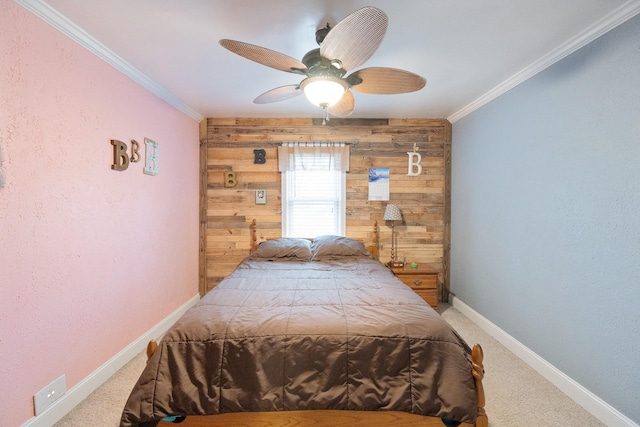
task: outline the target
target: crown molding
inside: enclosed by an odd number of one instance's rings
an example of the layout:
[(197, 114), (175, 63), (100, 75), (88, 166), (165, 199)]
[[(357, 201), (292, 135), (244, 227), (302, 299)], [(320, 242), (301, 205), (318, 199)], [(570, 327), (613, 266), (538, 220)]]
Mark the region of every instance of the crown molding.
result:
[[(448, 117), (449, 122), (453, 123), (488, 103), (594, 40), (640, 13), (640, 0), (630, 0), (594, 24), (551, 51), (536, 61)], [(177, 97), (131, 65), (54, 9), (42, 0), (14, 0), (20, 5), (34, 14), (114, 67), (151, 92), (191, 118), (199, 122), (205, 119), (202, 115), (188, 106)]]
[(42, 0), (14, 0), (20, 5), (93, 53), (146, 89), (177, 109), (198, 122), (205, 118), (199, 113), (191, 108), (172, 93), (157, 83), (116, 54)]
[(539, 59), (464, 107), (446, 118), (452, 123), (476, 110), (552, 65), (616, 27), (640, 13), (640, 0), (630, 0), (586, 29), (551, 51)]

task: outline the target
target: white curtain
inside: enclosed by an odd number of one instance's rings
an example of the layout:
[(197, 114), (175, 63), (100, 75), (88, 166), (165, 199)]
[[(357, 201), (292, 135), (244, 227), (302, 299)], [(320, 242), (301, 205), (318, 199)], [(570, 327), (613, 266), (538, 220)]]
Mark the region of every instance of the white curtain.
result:
[(341, 171), (345, 172), (349, 171), (349, 160), (350, 152), (349, 145), (342, 143), (319, 143), (284, 143), (278, 147), (279, 172), (300, 170), (311, 171)]

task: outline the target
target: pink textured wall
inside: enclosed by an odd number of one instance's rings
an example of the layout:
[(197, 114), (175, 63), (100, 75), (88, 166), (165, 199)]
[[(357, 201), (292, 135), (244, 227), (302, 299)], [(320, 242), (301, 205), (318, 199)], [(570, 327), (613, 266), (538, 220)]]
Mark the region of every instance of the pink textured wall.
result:
[[(33, 417), (32, 395), (63, 373), (70, 389), (198, 292), (198, 123), (167, 104), (12, 1), (0, 0), (0, 227), (0, 425), (17, 426)], [(138, 140), (144, 155), (144, 137), (157, 140), (160, 150), (160, 175), (143, 175), (143, 161), (122, 172), (110, 170), (113, 154), (109, 139)]]

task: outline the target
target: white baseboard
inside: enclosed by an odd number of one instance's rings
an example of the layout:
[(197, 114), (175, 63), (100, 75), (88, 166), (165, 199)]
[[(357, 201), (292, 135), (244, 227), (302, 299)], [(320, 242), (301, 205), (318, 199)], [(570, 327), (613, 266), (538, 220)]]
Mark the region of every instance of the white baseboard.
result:
[(195, 295), (180, 307), (114, 356), (87, 377), (70, 389), (60, 398), (39, 415), (30, 419), (21, 427), (49, 427), (56, 423), (131, 360), (146, 349), (148, 342), (161, 336), (174, 324), (185, 311), (199, 301), (200, 295)]
[(458, 298), (452, 295), (451, 298), (452, 306), (458, 310), (535, 370), (604, 424), (609, 427), (640, 427), (640, 426), (594, 394), (559, 370), (551, 364), (467, 305)]

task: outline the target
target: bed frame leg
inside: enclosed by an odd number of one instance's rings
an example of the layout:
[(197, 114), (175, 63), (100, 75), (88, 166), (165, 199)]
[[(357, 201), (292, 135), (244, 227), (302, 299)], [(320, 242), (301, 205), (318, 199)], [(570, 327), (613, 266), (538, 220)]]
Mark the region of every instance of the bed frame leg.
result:
[(250, 253), (252, 253), (256, 251), (258, 246), (257, 239), (257, 224), (255, 219), (253, 219), (250, 225)]
[(477, 398), (478, 408), (477, 421), (476, 419), (475, 427), (488, 427), (488, 418), (485, 411), (485, 397), (484, 388), (482, 382), (484, 376), (483, 357), (484, 359), (482, 347), (478, 344), (475, 344), (472, 350), (472, 374), (474, 378)]
[(148, 343), (146, 352), (147, 356), (147, 360), (150, 359), (153, 354), (156, 350), (158, 346), (157, 342), (154, 340), (152, 340)]

